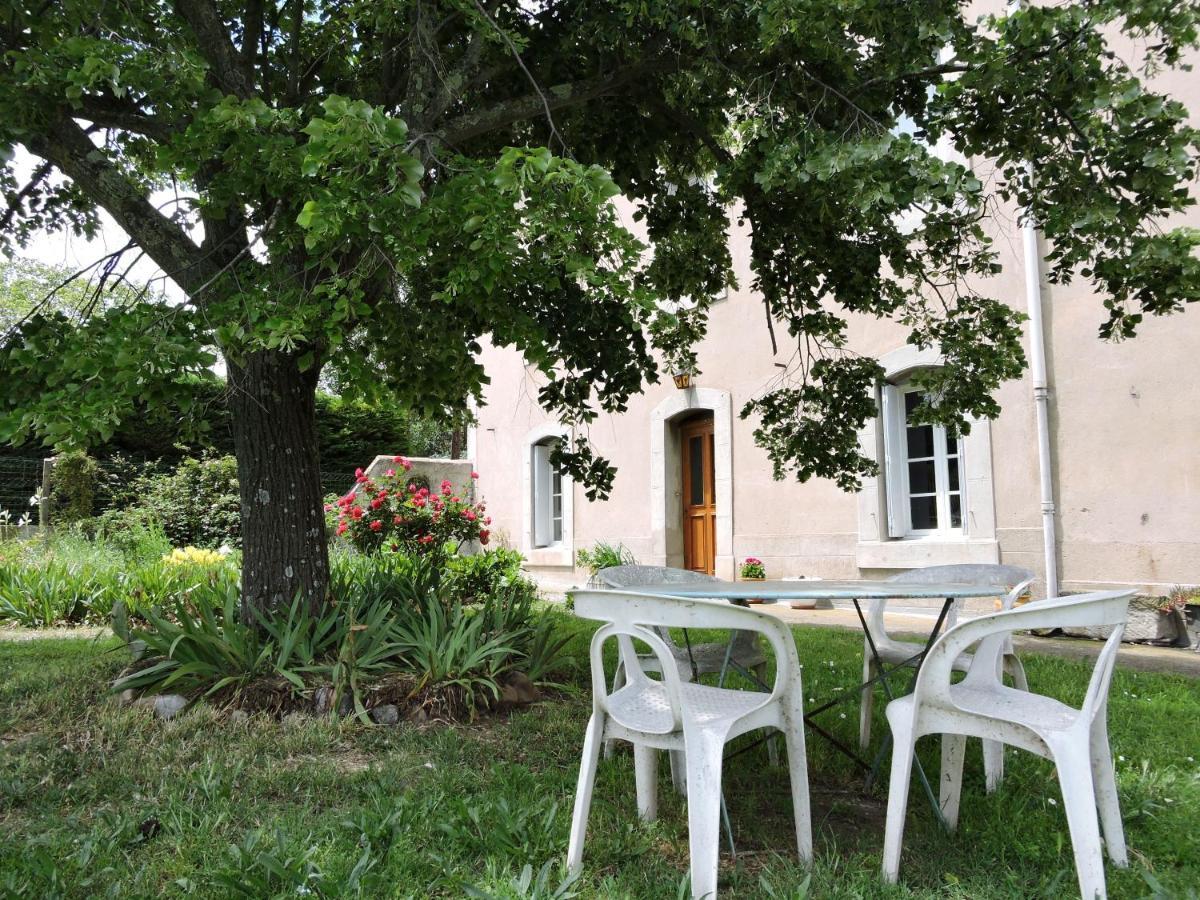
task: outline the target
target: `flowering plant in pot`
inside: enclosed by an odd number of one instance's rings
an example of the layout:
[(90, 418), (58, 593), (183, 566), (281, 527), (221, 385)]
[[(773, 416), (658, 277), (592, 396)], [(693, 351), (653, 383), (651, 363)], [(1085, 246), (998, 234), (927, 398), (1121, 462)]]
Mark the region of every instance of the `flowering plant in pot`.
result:
[(740, 571), (740, 577), (744, 580), (765, 580), (765, 566), (761, 560), (754, 557), (747, 557), (743, 562)]
[(469, 490), (464, 486), (457, 489), (446, 479), (434, 491), (405, 478), (412, 464), (402, 456), (393, 459), (398, 468), (388, 470), (377, 480), (364, 473), (362, 469), (356, 471), (356, 488), (326, 508), (330, 513), (336, 512), (335, 534), (347, 539), (360, 551), (402, 552), (416, 556), (444, 556), (455, 553), (463, 542), (478, 540), (483, 546), (489, 542), (491, 519), (485, 513), (485, 503), (468, 500)]

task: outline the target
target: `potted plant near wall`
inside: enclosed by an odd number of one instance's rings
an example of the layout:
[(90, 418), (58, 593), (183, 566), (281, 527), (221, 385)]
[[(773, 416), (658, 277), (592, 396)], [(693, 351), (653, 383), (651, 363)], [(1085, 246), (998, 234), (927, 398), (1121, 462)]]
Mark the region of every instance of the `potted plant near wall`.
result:
[(747, 557), (743, 562), (740, 569), (740, 578), (744, 581), (761, 581), (765, 580), (765, 567), (763, 563), (760, 559), (753, 557)]

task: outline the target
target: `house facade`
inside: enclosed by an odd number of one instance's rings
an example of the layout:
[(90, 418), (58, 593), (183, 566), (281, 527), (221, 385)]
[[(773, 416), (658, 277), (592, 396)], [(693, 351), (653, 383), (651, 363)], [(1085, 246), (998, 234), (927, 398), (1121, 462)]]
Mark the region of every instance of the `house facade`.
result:
[[(773, 480), (767, 455), (753, 442), (754, 421), (740, 418), (740, 409), (775, 380), (791, 351), (773, 353), (760, 298), (750, 292), (749, 237), (731, 223), (729, 236), (739, 285), (711, 307), (708, 332), (698, 351), (700, 373), (682, 390), (666, 376), (617, 415), (600, 415), (587, 432), (596, 449), (618, 467), (610, 498), (590, 503), (581, 488), (553, 472), (547, 459), (553, 442), (572, 436), (535, 403), (541, 378), (513, 351), (486, 348), (482, 360), (491, 379), (468, 446), (499, 539), (524, 552), (532, 573), (551, 588), (580, 583), (587, 576), (574, 570), (575, 551), (601, 541), (624, 544), (641, 563), (687, 567), (729, 578), (748, 555), (763, 560), (769, 577), (880, 578), (914, 566), (971, 562), (1015, 564), (1037, 572), (1040, 590), (1074, 590), (1121, 585), (1160, 595), (1176, 584), (1200, 584), (1200, 309), (1144, 322), (1135, 340), (1109, 344), (1096, 335), (1105, 309), (1084, 279), (1069, 286), (1048, 285), (1040, 274), (1045, 248), (1012, 211), (994, 222), (1003, 271), (986, 287), (989, 294), (1030, 315), (1024, 334), (1031, 368), (999, 390), (1000, 417), (977, 423), (958, 441), (938, 427), (909, 427), (905, 415), (915, 402), (909, 379), (919, 368), (938, 365), (937, 351), (919, 351), (905, 343), (906, 331), (892, 322), (851, 317), (848, 347), (879, 359), (887, 374), (877, 391), (878, 417), (859, 434), (862, 450), (880, 463), (880, 474), (851, 494), (826, 481)], [(1200, 80), (1181, 73), (1167, 91), (1200, 112)], [(1200, 228), (1200, 213), (1193, 207), (1184, 222)]]

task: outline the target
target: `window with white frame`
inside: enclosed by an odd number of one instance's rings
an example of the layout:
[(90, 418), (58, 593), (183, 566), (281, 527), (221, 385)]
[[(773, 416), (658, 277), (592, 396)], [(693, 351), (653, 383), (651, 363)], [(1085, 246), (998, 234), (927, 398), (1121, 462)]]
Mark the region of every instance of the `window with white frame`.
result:
[(964, 537), (963, 521), (965, 505), (963, 493), (964, 456), (962, 439), (948, 432), (943, 426), (914, 423), (912, 417), (922, 398), (920, 391), (910, 384), (885, 384), (882, 391), (885, 459), (884, 474), (886, 485), (888, 530), (892, 538), (947, 537)]
[(559, 443), (559, 438), (550, 438), (531, 445), (532, 539), (533, 548), (557, 547), (563, 540), (563, 477), (551, 463), (550, 456)]

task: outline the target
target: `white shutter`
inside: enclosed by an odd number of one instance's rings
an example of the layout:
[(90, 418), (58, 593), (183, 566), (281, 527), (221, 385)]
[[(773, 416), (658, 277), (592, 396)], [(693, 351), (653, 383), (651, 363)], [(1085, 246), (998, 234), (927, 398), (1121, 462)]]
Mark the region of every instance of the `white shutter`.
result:
[(552, 524), (551, 514), (552, 510), (551, 472), (549, 457), (552, 448), (544, 444), (535, 444), (532, 448), (532, 495), (533, 547), (545, 547), (553, 543)]
[(903, 537), (908, 532), (908, 514), (904, 483), (906, 452), (904, 437), (904, 395), (895, 385), (885, 384), (882, 388), (882, 419), (884, 443), (884, 463), (882, 475), (886, 491), (887, 523), (888, 535), (893, 538)]

